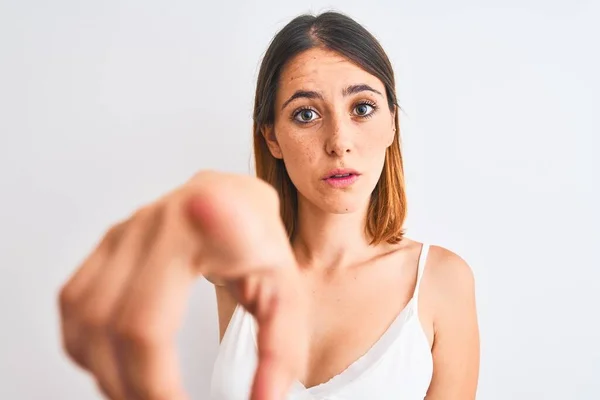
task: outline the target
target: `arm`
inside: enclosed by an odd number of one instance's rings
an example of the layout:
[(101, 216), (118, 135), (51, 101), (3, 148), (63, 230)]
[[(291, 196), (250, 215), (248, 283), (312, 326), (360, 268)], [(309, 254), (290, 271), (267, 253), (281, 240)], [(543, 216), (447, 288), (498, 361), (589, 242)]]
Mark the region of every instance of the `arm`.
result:
[(430, 279), (435, 307), (433, 316), (434, 334), (434, 343), (432, 348), (434, 367), (432, 381), (425, 400), (458, 400), (475, 399), (479, 372), (479, 359), (480, 355), (479, 340), (479, 333), (475, 300), (474, 278), (472, 271), (465, 261), (455, 254), (443, 248), (437, 247), (430, 254), (431, 258)]

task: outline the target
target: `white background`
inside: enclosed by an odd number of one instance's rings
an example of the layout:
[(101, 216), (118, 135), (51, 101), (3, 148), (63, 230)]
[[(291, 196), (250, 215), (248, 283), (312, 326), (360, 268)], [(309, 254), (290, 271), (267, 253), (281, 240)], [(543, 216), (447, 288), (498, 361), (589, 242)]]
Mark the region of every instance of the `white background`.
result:
[[(448, 247), (468, 260), (476, 276), (482, 347), (479, 399), (600, 399), (599, 254), (599, 136), (600, 4), (590, 1), (374, 1), (300, 2), (266, 1), (230, 2), (119, 0), (89, 2), (1, 0), (0, 9), (0, 399), (100, 399), (91, 380), (67, 361), (60, 347), (56, 301), (58, 289), (110, 224), (180, 183), (201, 168), (250, 173), (252, 99), (259, 62), (273, 34), (298, 13), (334, 9), (348, 13), (378, 37), (394, 63), (403, 113), (401, 122), (409, 195), (408, 236)], [(193, 399), (205, 399), (217, 345), (217, 323), (213, 288), (203, 280), (196, 286), (180, 341), (186, 382)]]

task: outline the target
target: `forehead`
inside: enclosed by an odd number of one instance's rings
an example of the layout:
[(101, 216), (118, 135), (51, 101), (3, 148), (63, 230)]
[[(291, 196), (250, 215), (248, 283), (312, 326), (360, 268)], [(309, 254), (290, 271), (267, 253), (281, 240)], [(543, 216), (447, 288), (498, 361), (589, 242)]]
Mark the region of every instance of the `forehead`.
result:
[(297, 90), (301, 89), (305, 90), (309, 89), (323, 92), (338, 91), (342, 88), (354, 84), (367, 84), (384, 93), (384, 84), (376, 77), (338, 53), (330, 50), (319, 48), (314, 48), (301, 53), (290, 60), (282, 71), (279, 84), (279, 92), (283, 94), (292, 93)]

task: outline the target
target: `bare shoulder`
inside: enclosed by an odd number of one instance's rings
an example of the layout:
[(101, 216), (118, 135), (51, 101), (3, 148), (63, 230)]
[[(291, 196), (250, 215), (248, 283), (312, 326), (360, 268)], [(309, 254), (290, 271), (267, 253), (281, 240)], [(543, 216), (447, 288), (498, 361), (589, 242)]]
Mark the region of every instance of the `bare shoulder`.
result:
[(473, 271), (466, 261), (460, 256), (444, 247), (431, 245), (429, 252), (426, 267), (426, 278), (431, 289), (430, 292), (444, 302), (457, 302), (466, 297), (472, 296), (474, 292), (475, 282)]
[(448, 249), (438, 246), (431, 246), (428, 256), (423, 281), (427, 293), (426, 300), (429, 307), (433, 332), (433, 343), (432, 352), (434, 364), (433, 378), (426, 398), (427, 400), (474, 399), (477, 386), (479, 366), (479, 334), (475, 296), (475, 281), (472, 269), (463, 258)]
[[(457, 299), (460, 294), (467, 295), (473, 292), (474, 288), (474, 275), (472, 269), (462, 257), (447, 248), (431, 244), (425, 261), (424, 284), (428, 286), (430, 294), (442, 297), (446, 300)], [(417, 260), (421, 254), (423, 247), (423, 243), (405, 237), (399, 244), (395, 245), (394, 250), (403, 252), (409, 255), (411, 259)]]

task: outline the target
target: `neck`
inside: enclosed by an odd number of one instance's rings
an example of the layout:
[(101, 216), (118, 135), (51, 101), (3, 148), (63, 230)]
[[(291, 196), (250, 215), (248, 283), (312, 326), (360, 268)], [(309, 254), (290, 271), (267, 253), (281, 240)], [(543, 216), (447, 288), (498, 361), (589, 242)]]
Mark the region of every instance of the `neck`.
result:
[(338, 268), (347, 266), (351, 263), (364, 258), (374, 251), (370, 243), (364, 228), (368, 209), (368, 203), (360, 210), (352, 213), (340, 214), (329, 213), (319, 209), (304, 198), (299, 195), (298, 200), (298, 215), (294, 238), (292, 244), (297, 259), (304, 268)]

